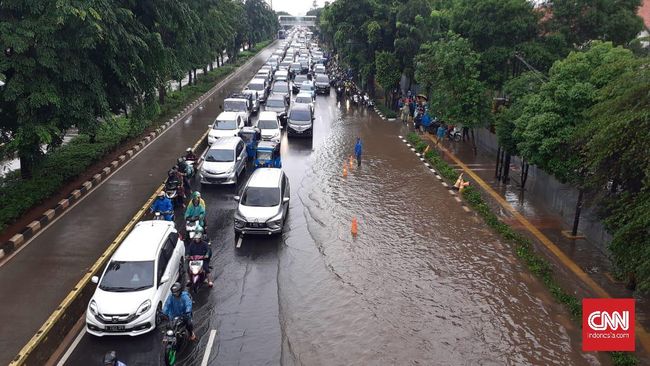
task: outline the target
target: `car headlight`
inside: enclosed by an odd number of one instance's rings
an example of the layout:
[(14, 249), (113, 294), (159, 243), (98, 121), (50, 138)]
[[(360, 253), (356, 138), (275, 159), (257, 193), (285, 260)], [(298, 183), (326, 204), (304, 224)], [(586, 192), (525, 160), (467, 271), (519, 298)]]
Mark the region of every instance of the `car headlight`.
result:
[(139, 316), (147, 312), (151, 307), (151, 302), (150, 300), (146, 300), (141, 304), (136, 312), (136, 316)]
[(245, 225), (247, 220), (237, 213), (236, 213), (234, 217), (234, 222), (235, 226), (240, 227), (246, 226)]
[(282, 212), (279, 213), (279, 214), (267, 220), (267, 225), (271, 228), (279, 228), (282, 223)]
[(98, 308), (97, 304), (95, 300), (91, 300), (90, 304), (89, 305), (89, 309), (92, 314), (96, 316), (99, 314)]

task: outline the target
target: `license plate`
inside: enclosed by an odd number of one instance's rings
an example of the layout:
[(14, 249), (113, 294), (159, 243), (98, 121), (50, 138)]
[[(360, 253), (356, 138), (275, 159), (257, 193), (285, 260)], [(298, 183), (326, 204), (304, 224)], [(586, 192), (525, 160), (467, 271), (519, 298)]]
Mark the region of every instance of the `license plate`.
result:
[(202, 261), (190, 261), (190, 266), (202, 266), (203, 262), (202, 264)]
[(116, 331), (125, 330), (125, 326), (123, 325), (107, 325), (106, 328), (106, 330), (111, 331)]

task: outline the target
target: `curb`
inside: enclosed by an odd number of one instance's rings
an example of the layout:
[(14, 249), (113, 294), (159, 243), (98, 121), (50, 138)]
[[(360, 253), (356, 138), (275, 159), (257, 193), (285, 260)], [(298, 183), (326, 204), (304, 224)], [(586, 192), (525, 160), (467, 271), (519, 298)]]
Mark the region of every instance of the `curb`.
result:
[[(23, 245), (46, 227), (73, 205), (112, 174), (116, 170), (127, 162), (148, 144), (153, 141), (170, 127), (190, 114), (199, 106), (209, 98), (225, 83), (229, 81), (237, 73), (233, 72), (195, 100), (188, 102), (182, 110), (178, 112), (175, 116), (159, 126), (152, 132), (144, 136), (138, 143), (100, 170), (89, 180), (85, 182), (64, 199), (60, 201), (53, 207), (47, 210), (38, 218), (27, 225), (21, 230), (0, 246), (0, 261), (4, 260), (11, 254)], [(250, 60), (238, 67), (238, 69), (248, 66), (255, 58), (253, 56)], [(261, 52), (272, 44), (259, 51)]]
[(398, 137), (418, 158), (430, 172), (434, 174), (436, 179), (440, 182), (444, 189), (453, 197), (455, 201), (461, 204), (462, 209), (466, 212), (470, 212), (472, 210), (464, 204), (463, 200), (459, 197), (457, 192), (450, 187), (436, 171), (426, 160), (424, 157), (424, 154), (417, 152), (413, 146), (408, 142), (404, 136), (399, 135)]

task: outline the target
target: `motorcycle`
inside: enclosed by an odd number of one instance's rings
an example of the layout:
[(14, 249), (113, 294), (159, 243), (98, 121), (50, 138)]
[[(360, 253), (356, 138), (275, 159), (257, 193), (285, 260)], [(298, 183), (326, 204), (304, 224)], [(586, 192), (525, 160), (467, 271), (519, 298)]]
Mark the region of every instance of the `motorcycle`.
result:
[(457, 142), (461, 141), (462, 137), (461, 130), (456, 127), (454, 127), (450, 132), (449, 130), (447, 135), (450, 141), (451, 140)]
[(207, 256), (198, 255), (188, 257), (188, 277), (192, 291), (196, 294), (200, 288), (205, 282), (207, 278), (206, 273), (203, 268), (204, 260), (208, 260)]
[(186, 220), (186, 234), (188, 238), (191, 238), (191, 234), (196, 231), (200, 230), (202, 231), (203, 229), (200, 224), (198, 216), (194, 216), (192, 217), (188, 217)]
[(364, 94), (363, 97), (363, 102), (366, 107), (370, 108), (374, 108), (374, 101), (370, 98), (368, 94)]
[(172, 215), (172, 221), (175, 219), (173, 218), (174, 214), (173, 211), (167, 211), (163, 212), (159, 211), (155, 211), (157, 212), (154, 212), (154, 216), (153, 220), (165, 220), (165, 216), (168, 215)]
[(186, 345), (189, 338), (189, 334), (184, 317), (176, 317), (167, 323), (162, 342), (163, 344), (163, 351), (164, 365), (169, 366), (177, 365), (177, 355)]
[(351, 96), (351, 101), (352, 99), (353, 104), (358, 105), (361, 103), (361, 96), (357, 93), (356, 93)]
[(182, 192), (180, 192), (181, 187), (179, 182), (175, 180), (170, 180), (168, 179), (165, 184), (165, 194), (167, 198), (171, 200), (173, 205), (175, 209), (179, 207), (182, 207), (184, 198), (183, 197)]

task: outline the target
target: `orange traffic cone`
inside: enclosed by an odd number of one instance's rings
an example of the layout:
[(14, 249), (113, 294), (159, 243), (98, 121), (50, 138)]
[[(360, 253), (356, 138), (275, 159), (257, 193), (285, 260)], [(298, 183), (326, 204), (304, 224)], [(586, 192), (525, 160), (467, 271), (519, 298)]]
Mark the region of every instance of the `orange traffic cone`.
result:
[(358, 228), (357, 219), (355, 218), (352, 219), (351, 232), (353, 236), (356, 236), (358, 232)]
[(343, 177), (347, 177), (348, 172), (347, 171), (347, 164), (344, 164), (343, 169)]
[(349, 161), (349, 163), (351, 170), (354, 166), (354, 161), (353, 156), (350, 156)]

